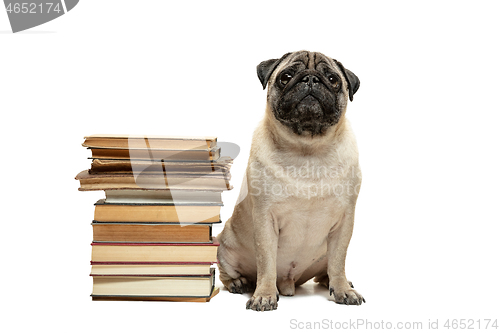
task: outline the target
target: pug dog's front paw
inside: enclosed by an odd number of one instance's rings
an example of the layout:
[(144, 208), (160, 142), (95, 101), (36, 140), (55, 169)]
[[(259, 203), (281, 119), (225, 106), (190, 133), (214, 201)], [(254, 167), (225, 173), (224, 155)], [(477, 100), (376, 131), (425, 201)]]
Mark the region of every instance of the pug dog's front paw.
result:
[(248, 301), (246, 304), (246, 309), (251, 309), (257, 311), (265, 311), (276, 310), (278, 305), (279, 295), (277, 291), (273, 294), (261, 294), (256, 292)]
[(360, 305), (366, 302), (364, 298), (360, 293), (353, 289), (353, 286), (351, 282), (344, 279), (332, 279), (329, 289), (331, 297), (333, 294), (333, 299), (336, 303), (340, 304), (351, 305)]
[(366, 303), (366, 302), (363, 296), (355, 290), (353, 289), (338, 293), (335, 292), (333, 288), (330, 288), (330, 295), (334, 294), (334, 301), (339, 304), (352, 305), (361, 305), (362, 303)]

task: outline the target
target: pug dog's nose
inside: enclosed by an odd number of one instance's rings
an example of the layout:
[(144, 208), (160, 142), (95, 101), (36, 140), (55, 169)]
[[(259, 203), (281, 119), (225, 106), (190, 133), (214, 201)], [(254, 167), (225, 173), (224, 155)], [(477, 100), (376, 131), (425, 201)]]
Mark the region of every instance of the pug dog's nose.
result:
[(320, 81), (318, 77), (314, 75), (310, 74), (303, 77), (301, 81), (308, 84), (308, 85), (312, 85), (314, 83), (319, 83)]

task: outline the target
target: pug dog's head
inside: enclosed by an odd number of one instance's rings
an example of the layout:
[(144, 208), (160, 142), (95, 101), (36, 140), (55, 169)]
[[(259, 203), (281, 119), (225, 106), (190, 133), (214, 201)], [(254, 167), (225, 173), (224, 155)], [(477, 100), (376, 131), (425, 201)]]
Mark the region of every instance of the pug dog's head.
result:
[(267, 99), (268, 106), (277, 121), (299, 136), (322, 136), (332, 127), (337, 124), (345, 112), (348, 97), (352, 102), (354, 93), (359, 89), (360, 82), (356, 75), (347, 69), (339, 62), (320, 53), (305, 51), (288, 53), (279, 59), (271, 59), (260, 63), (257, 67), (257, 73), (264, 89), (269, 85)]

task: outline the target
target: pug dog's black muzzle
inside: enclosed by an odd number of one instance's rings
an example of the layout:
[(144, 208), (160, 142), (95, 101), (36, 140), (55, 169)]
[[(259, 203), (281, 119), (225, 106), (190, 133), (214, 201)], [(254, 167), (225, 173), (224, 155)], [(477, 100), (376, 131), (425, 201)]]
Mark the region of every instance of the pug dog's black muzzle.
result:
[(294, 133), (301, 135), (306, 131), (313, 135), (323, 134), (327, 128), (337, 123), (341, 116), (337, 102), (336, 92), (328, 82), (328, 79), (320, 72), (316, 70), (305, 70), (293, 75), (289, 82), (285, 84), (279, 79), (280, 75), (287, 74), (285, 69), (277, 78), (276, 83), (282, 92), (273, 111), (275, 116), (282, 124), (291, 128)]

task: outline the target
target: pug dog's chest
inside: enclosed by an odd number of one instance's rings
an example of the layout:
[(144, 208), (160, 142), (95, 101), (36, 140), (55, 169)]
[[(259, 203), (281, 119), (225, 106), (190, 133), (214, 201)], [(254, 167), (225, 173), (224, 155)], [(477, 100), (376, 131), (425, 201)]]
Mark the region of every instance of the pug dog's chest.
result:
[(320, 200), (330, 200), (337, 206), (347, 206), (346, 200), (355, 184), (352, 184), (352, 178), (349, 173), (350, 168), (339, 163), (335, 159), (330, 160), (326, 163), (316, 163), (318, 160), (309, 160), (304, 158), (293, 163), (287, 163), (286, 159), (279, 163), (256, 163), (251, 172), (252, 178), (251, 182), (258, 195), (263, 195), (267, 201), (275, 202), (292, 201), (296, 199), (300, 202), (314, 198)]

